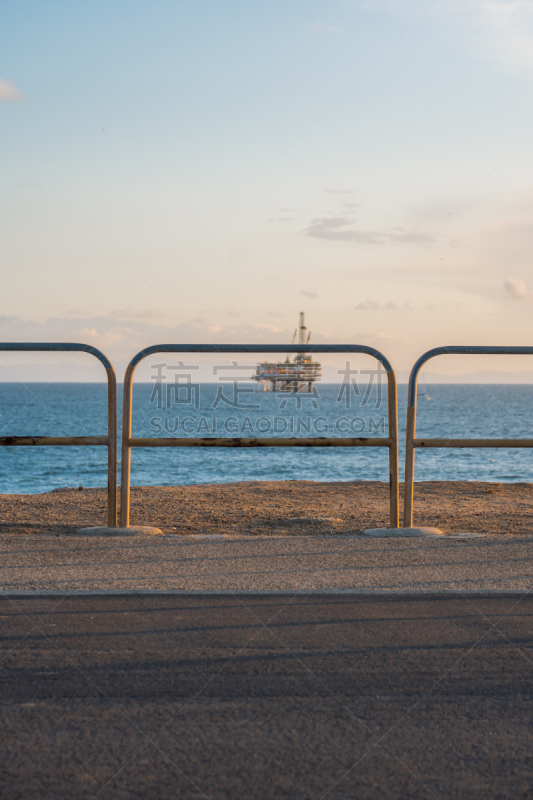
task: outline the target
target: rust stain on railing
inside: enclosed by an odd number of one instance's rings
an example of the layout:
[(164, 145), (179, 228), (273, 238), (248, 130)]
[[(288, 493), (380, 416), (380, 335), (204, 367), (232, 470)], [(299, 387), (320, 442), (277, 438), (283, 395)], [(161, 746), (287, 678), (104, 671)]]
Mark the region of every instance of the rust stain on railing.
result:
[(226, 447), (237, 448), (270, 447), (343, 447), (363, 446), (376, 447), (381, 446), (390, 447), (393, 442), (391, 438), (366, 438), (362, 437), (344, 438), (337, 438), (315, 437), (311, 438), (289, 437), (270, 438), (266, 437), (256, 437), (252, 438), (232, 437), (217, 438), (213, 437), (189, 438), (153, 437), (155, 438), (129, 438), (129, 447)]
[(0, 446), (99, 446), (108, 446), (108, 436), (72, 436), (68, 437), (28, 436), (5, 436), (0, 438)]

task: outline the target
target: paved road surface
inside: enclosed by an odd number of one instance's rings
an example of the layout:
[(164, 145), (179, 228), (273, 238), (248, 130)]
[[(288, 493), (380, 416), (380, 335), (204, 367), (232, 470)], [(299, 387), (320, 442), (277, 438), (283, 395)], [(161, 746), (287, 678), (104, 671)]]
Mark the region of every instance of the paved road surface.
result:
[(142, 800), (321, 800), (524, 799), (533, 797), (533, 731), (531, 725), (533, 658), (533, 599), (528, 595), (473, 595), (279, 594), (172, 595), (4, 596), (0, 599), (2, 703), (1, 707), (0, 796), (5, 800), (32, 798), (49, 800)]
[(226, 537), (140, 536), (108, 538), (0, 535), (0, 585), (9, 592), (20, 591), (282, 591), (330, 590), (366, 592), (459, 591), (529, 591), (533, 586), (532, 536), (489, 536), (478, 539), (421, 538), (415, 539), (372, 539), (362, 536), (270, 537)]

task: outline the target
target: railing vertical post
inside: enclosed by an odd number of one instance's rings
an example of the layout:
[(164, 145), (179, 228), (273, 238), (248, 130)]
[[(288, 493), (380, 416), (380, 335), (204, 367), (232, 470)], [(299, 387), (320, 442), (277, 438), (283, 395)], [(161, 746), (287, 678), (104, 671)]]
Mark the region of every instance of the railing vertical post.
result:
[(404, 527), (411, 528), (413, 524), (414, 473), (415, 449), (414, 444), (416, 421), (416, 398), (414, 406), (408, 405), (407, 410), (406, 434), (405, 472), (404, 495)]
[(117, 413), (117, 388), (116, 377), (113, 367), (106, 368), (108, 388), (108, 501), (108, 527), (113, 528), (117, 526)]
[(397, 388), (395, 373), (392, 370), (387, 373), (388, 385), (388, 411), (389, 429), (388, 434), (391, 441), (389, 448), (389, 475), (390, 497), (390, 524), (393, 529), (399, 526), (399, 495), (398, 491), (399, 483), (398, 440)]
[(411, 372), (409, 378), (408, 389), (407, 408), (406, 431), (405, 473), (404, 482), (404, 527), (411, 528), (413, 524), (414, 473), (415, 455), (415, 447), (414, 442), (416, 430), (417, 386), (418, 374), (420, 367), (417, 361)]
[(132, 420), (132, 392), (133, 374), (136, 366), (130, 362), (125, 374), (123, 388), (122, 440), (121, 457), (121, 494), (120, 527), (129, 527), (130, 501), (130, 486), (131, 452), (130, 444)]

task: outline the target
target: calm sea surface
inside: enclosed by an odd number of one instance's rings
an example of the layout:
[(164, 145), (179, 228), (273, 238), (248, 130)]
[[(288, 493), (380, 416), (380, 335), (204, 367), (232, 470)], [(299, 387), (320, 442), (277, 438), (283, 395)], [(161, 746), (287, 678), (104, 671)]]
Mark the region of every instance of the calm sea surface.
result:
[[(166, 385), (138, 384), (134, 391), (134, 436), (291, 436), (378, 436), (387, 434), (386, 386), (323, 385), (318, 388), (319, 395), (287, 395), (256, 391), (253, 383), (185, 385), (168, 395)], [(388, 480), (387, 448), (282, 448), (248, 449), (158, 448), (132, 450), (132, 484), (137, 485), (166, 485), (254, 480)], [(533, 438), (533, 386), (467, 385), (429, 385), (419, 392), (417, 435), (434, 437)], [(94, 435), (106, 433), (106, 386), (102, 384), (0, 384), (0, 435)], [(106, 486), (106, 449), (102, 447), (82, 448), (0, 448), (0, 493), (36, 493), (67, 486)], [(416, 451), (416, 480), (533, 481), (533, 450), (450, 450)], [(399, 386), (399, 412), (402, 465), (405, 424), (406, 386)]]

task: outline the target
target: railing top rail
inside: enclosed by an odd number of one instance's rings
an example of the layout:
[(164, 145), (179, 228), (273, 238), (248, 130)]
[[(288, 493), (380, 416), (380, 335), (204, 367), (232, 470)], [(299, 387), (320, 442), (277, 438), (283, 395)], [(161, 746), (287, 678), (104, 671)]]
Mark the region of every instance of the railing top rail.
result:
[(408, 406), (413, 408), (416, 400), (416, 388), (418, 375), (423, 365), (432, 358), (441, 355), (462, 355), (466, 354), (491, 355), (497, 354), (514, 355), (533, 355), (533, 346), (442, 346), (430, 350), (423, 354), (415, 363), (410, 373), (408, 389)]
[[(234, 446), (231, 439), (224, 440), (217, 438), (187, 440), (179, 439), (131, 439), (133, 381), (135, 369), (142, 360), (151, 355), (164, 353), (203, 354), (236, 354), (240, 353), (253, 354), (286, 354), (299, 353), (313, 355), (329, 353), (343, 354), (354, 353), (367, 355), (377, 360), (384, 368), (387, 374), (388, 388), (388, 403), (389, 437), (372, 440), (352, 439), (349, 445), (362, 445), (372, 441), (372, 446), (387, 446), (389, 451), (389, 488), (390, 517), (392, 527), (398, 527), (398, 437), (397, 414), (397, 392), (396, 377), (392, 365), (382, 353), (373, 347), (357, 344), (316, 344), (312, 345), (256, 344), (157, 344), (146, 348), (135, 355), (128, 365), (124, 378), (123, 403), (121, 489), (121, 527), (129, 527), (131, 446), (223, 446)], [(263, 441), (255, 440), (244, 440), (235, 438), (235, 446), (239, 440), (242, 446), (264, 446)], [(328, 441), (328, 446), (339, 446), (337, 439)], [(271, 439), (271, 446), (278, 446), (278, 440)], [(327, 441), (323, 438), (322, 445)], [(299, 441), (297, 446), (303, 446)]]
[(130, 363), (130, 368), (134, 368), (147, 356), (157, 353), (252, 353), (260, 354), (265, 353), (277, 353), (281, 354), (300, 353), (312, 354), (335, 353), (358, 353), (368, 355), (378, 360), (389, 374), (394, 372), (392, 366), (386, 357), (375, 348), (363, 345), (340, 344), (312, 345), (307, 346), (275, 344), (255, 344), (251, 345), (239, 344), (162, 344), (148, 347), (137, 353)]
[(99, 350), (93, 346), (81, 343), (53, 343), (31, 342), (0, 342), (0, 351), (45, 351), (52, 352), (56, 351), (63, 352), (85, 352), (97, 358), (107, 370), (112, 370), (112, 365), (108, 358)]

